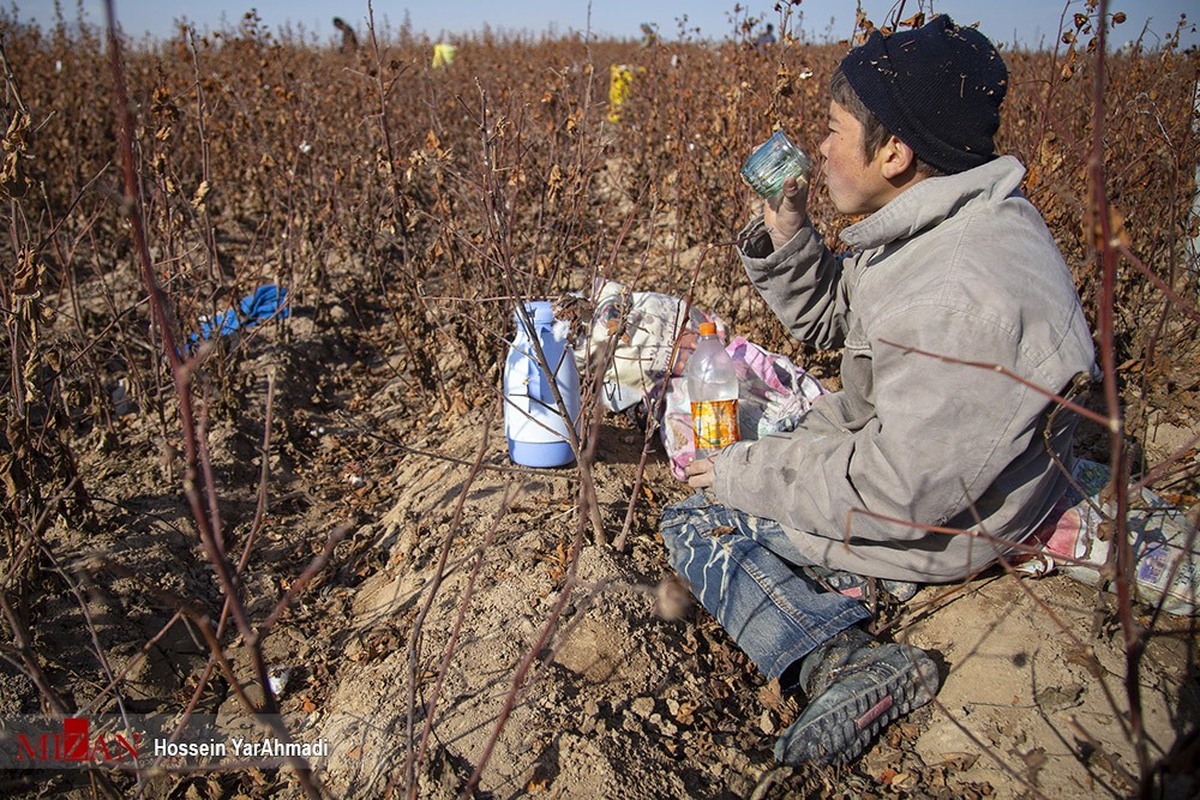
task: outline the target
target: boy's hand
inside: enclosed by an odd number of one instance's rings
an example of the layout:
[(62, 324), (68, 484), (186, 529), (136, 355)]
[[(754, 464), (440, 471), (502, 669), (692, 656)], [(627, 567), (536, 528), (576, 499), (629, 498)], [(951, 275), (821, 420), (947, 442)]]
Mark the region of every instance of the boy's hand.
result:
[(764, 203), (764, 221), (775, 249), (778, 249), (791, 240), (803, 226), (807, 217), (807, 198), (809, 187), (807, 181), (790, 177), (785, 180), (782, 194)]
[(712, 460), (701, 458), (692, 461), (684, 467), (688, 485), (696, 489), (710, 488), (714, 482), (714, 466)]

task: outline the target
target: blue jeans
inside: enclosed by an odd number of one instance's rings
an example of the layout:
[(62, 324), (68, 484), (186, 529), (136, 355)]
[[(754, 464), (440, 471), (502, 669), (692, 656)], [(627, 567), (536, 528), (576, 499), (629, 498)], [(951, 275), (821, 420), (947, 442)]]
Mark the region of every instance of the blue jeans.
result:
[(784, 670), (839, 632), (872, 616), (859, 601), (824, 588), (799, 569), (813, 563), (801, 555), (776, 521), (752, 516), (711, 502), (700, 492), (663, 510), (662, 533), (670, 563), (689, 584), (694, 595), (769, 679), (778, 679)]

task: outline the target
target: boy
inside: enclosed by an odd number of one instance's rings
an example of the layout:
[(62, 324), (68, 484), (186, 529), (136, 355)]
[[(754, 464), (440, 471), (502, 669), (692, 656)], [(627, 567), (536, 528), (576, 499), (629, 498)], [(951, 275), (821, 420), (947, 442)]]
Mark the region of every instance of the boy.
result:
[(845, 57), (832, 81), (828, 134), (820, 146), (829, 196), (840, 214), (869, 215), (840, 234), (853, 252), (835, 257), (807, 217), (807, 187), (790, 178), (783, 191), (743, 233), (741, 255), (751, 281), (791, 333), (820, 347), (844, 347), (841, 391), (819, 398), (796, 431), (730, 447), (687, 468), (690, 486), (709, 490), (719, 505), (699, 494), (665, 511), (663, 533), (671, 561), (699, 598), (768, 677), (811, 698), (804, 712), (777, 742), (776, 757), (787, 763), (843, 763), (856, 759), (885, 724), (933, 699), (939, 671), (926, 653), (907, 644), (878, 644), (860, 626), (870, 615), (857, 600), (831, 589), (874, 576), (903, 600), (918, 584), (960, 581), (995, 563), (1042, 521), (1066, 488), (1066, 478), (1054, 458), (1070, 467), (1074, 420), (1027, 384), (1000, 373), (927, 355), (999, 366), (1055, 393), (1093, 367), (1092, 340), (1068, 271), (1039, 214), (1017, 191), (1025, 169), (1012, 157), (997, 157), (993, 144), (1008, 78), (1004, 61), (985, 36), (942, 15), (919, 29), (884, 36), (877, 31)]

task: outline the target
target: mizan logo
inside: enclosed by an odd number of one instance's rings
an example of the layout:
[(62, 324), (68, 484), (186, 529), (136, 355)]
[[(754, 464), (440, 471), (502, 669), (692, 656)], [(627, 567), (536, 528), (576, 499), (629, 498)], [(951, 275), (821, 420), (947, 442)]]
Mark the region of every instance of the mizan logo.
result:
[(60, 732), (17, 735), (18, 751), (15, 758), (18, 763), (38, 762), (97, 763), (131, 762), (136, 760), (143, 736), (139, 733), (124, 735), (99, 731), (93, 737), (90, 733), (90, 726), (88, 718), (64, 718)]

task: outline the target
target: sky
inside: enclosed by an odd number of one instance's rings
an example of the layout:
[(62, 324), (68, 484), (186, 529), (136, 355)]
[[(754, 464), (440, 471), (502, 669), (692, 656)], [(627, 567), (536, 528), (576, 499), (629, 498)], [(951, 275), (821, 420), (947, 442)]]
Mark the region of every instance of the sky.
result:
[[(589, 30), (602, 37), (640, 39), (640, 23), (654, 23), (664, 39), (678, 38), (679, 22), (686, 17), (688, 30), (700, 28), (700, 38), (721, 39), (732, 36), (734, 0), (549, 0), (511, 0), (488, 3), (471, 0), (428, 0), (419, 4), (374, 0), (376, 24), (389, 23), (393, 31), (407, 18), (414, 34), (438, 39), (479, 32), (486, 23), (493, 31), (561, 34)], [(115, 0), (117, 16), (125, 32), (138, 39), (144, 32), (159, 38), (173, 35), (178, 19), (185, 18), (201, 32), (236, 25), (246, 11), (253, 7), (271, 30), (290, 22), (321, 42), (333, 42), (332, 16), (340, 16), (361, 32), (366, 28), (367, 0), (208, 0), (182, 3), (175, 0)], [(904, 17), (921, 10), (950, 14), (959, 24), (977, 23), (992, 40), (1027, 47), (1052, 46), (1060, 31), (1060, 17), (1084, 10), (1084, 0), (1065, 0), (1057, 4), (1043, 0), (951, 0), (934, 3), (922, 0), (905, 4)], [(1110, 34), (1115, 46), (1133, 39), (1146, 27), (1145, 43), (1153, 48), (1174, 29), (1181, 13), (1194, 6), (1194, 0), (1110, 0), (1109, 11), (1124, 11), (1128, 19)], [(855, 0), (802, 0), (798, 8), (803, 13), (800, 29), (812, 40), (847, 39), (854, 28)], [(54, 0), (25, 0), (16, 5), (19, 21), (51, 26), (54, 19)], [(68, 21), (74, 20), (78, 2), (91, 25), (104, 24), (103, 0), (61, 0)], [(739, 0), (748, 14), (779, 27), (779, 13), (773, 10), (775, 3), (762, 0)], [(862, 0), (863, 9), (877, 25), (883, 24), (896, 3)], [(1200, 34), (1187, 33), (1182, 44), (1200, 46)], [(1200, 12), (1189, 13), (1189, 22), (1200, 22)]]

